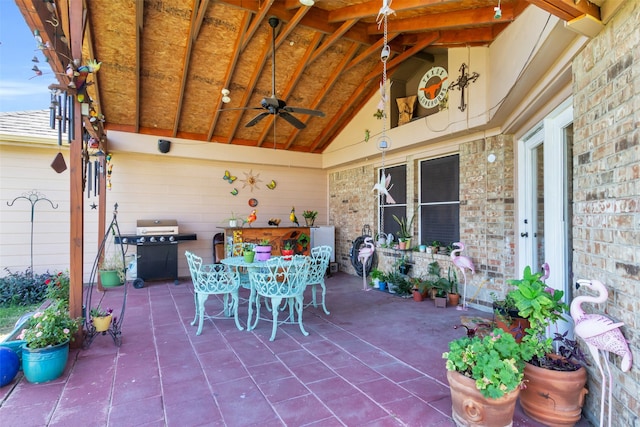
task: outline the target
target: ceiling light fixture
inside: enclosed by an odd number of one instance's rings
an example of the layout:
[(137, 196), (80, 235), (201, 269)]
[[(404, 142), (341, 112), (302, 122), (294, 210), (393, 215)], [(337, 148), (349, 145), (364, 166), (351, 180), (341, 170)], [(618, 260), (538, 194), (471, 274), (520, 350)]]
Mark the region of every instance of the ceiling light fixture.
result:
[(223, 90), (222, 88), (221, 94), (223, 95), (222, 100), (223, 103), (229, 103), (231, 100), (229, 96), (230, 92), (228, 89), (224, 88)]
[(498, 6), (494, 7), (494, 19), (501, 19), (502, 15), (501, 4), (501, 0), (498, 1)]
[(310, 7), (314, 5), (315, 1), (313, 0), (299, 0), (300, 3), (305, 6)]

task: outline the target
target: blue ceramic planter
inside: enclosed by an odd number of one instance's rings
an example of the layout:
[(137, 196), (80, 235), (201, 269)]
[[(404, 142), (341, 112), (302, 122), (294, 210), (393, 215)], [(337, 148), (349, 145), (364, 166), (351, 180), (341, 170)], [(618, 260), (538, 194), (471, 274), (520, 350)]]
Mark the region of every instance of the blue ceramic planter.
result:
[(68, 359), (69, 349), (69, 341), (55, 346), (38, 349), (29, 349), (25, 343), (22, 348), (22, 366), (24, 374), (27, 380), (32, 383), (41, 383), (53, 380), (61, 376), (64, 371)]

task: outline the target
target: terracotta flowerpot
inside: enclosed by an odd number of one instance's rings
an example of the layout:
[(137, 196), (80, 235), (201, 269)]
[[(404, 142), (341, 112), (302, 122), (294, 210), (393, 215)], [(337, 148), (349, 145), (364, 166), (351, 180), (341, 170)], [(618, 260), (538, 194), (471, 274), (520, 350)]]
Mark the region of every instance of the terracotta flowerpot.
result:
[(448, 296), (448, 301), (451, 306), (456, 307), (459, 303), (460, 295), (456, 293), (449, 293)]
[[(519, 317), (517, 310), (511, 310), (507, 313), (506, 311), (496, 307), (495, 302), (493, 306), (494, 310), (502, 311), (499, 315), (495, 315), (495, 323), (497, 327), (506, 332), (511, 334), (516, 340), (516, 342), (520, 343), (525, 334), (525, 330), (530, 327), (530, 322), (526, 319)], [(509, 320), (508, 324), (504, 321)]]
[(583, 367), (576, 371), (556, 371), (535, 366), (527, 362), (524, 372), (524, 380), (527, 388), (521, 391), (520, 402), (524, 412), (530, 417), (549, 426), (574, 426), (580, 419), (585, 396), (589, 392), (585, 387), (587, 379), (587, 370)]
[(452, 417), (458, 426), (466, 426), (503, 427), (512, 425), (515, 405), (521, 389), (517, 388), (498, 399), (486, 398), (477, 390), (474, 380), (454, 371), (447, 371), (447, 378), (449, 383), (452, 400)]
[(419, 302), (424, 300), (423, 296), (420, 292), (420, 291), (416, 289), (417, 290), (413, 290), (413, 300)]

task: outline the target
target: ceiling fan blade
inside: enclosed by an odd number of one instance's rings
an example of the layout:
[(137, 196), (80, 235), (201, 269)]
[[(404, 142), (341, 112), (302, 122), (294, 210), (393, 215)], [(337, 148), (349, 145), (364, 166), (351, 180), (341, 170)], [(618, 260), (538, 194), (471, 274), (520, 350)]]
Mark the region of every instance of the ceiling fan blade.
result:
[(281, 111), (279, 114), (280, 118), (281, 117), (298, 129), (302, 129), (306, 128), (306, 125), (295, 117), (291, 115), (285, 111)]
[(325, 117), (325, 115), (322, 111), (303, 108), (299, 107), (286, 106), (282, 109), (288, 112), (292, 112), (297, 113), (306, 114), (318, 117)]
[(245, 127), (251, 127), (255, 125), (260, 121), (270, 114), (269, 112), (262, 112), (245, 124)]

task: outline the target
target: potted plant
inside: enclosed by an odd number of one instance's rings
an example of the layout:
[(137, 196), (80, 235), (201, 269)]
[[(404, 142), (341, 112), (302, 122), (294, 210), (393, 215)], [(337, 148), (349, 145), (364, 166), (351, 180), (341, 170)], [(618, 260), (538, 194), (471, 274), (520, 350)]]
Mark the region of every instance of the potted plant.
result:
[(506, 332), (510, 333), (515, 338), (517, 342), (520, 342), (524, 336), (526, 328), (529, 328), (529, 323), (528, 319), (522, 317), (518, 314), (518, 310), (512, 297), (507, 294), (504, 298), (500, 298), (492, 291), (490, 295), (493, 301), (492, 304), (494, 316), (494, 321), (495, 325)]
[(228, 219), (230, 228), (236, 228), (240, 225), (239, 224), (241, 225), (243, 220), (237, 215), (236, 215), (232, 210), (231, 215)]
[(248, 263), (253, 263), (255, 257), (254, 244), (244, 243), (243, 246), (243, 253), (244, 261)]
[(415, 277), (410, 279), (412, 287), (412, 294), (415, 301), (423, 301), (428, 295), (428, 290), (429, 282), (419, 277)]
[(265, 238), (265, 239), (260, 240), (258, 244), (254, 247), (255, 255), (255, 261), (265, 261), (271, 258), (271, 253), (272, 248), (270, 240)]
[(69, 342), (74, 339), (74, 335), (79, 328), (80, 319), (73, 319), (69, 314), (68, 304), (62, 300), (53, 300), (49, 306), (42, 311), (36, 312), (29, 320), (26, 327), (18, 337), (26, 342), (22, 345), (22, 366), (24, 374), (28, 381), (34, 383), (40, 383), (50, 381), (59, 377), (63, 372), (67, 362), (69, 350)]
[(397, 222), (400, 227), (400, 229), (397, 233), (399, 240), (399, 249), (406, 249), (410, 248), (410, 241), (412, 237), (412, 227), (414, 216), (412, 216), (411, 220), (407, 221), (406, 217), (400, 218), (395, 215), (392, 215), (393, 219)]
[(91, 309), (90, 312), (91, 320), (96, 332), (103, 332), (108, 330), (111, 323), (112, 317), (112, 308), (104, 309), (98, 306)]
[(434, 240), (431, 244), (431, 248), (432, 254), (437, 254), (439, 250), (440, 246), (442, 246), (442, 244), (440, 241), (436, 240)]
[(408, 274), (411, 267), (411, 265), (408, 261), (407, 257), (405, 256), (400, 256), (394, 263), (394, 265), (402, 275), (406, 275)]
[(386, 276), (384, 272), (383, 271), (376, 268), (373, 268), (370, 273), (370, 278), (371, 276), (372, 281), (370, 284), (371, 286), (376, 287), (380, 289), (380, 282), (381, 282), (385, 283), (385, 289), (386, 287)]
[(283, 246), (281, 250), (282, 257), (286, 260), (291, 260), (294, 253), (295, 241), (289, 240), (285, 240)]
[(460, 295), (458, 291), (458, 280), (457, 275), (455, 270), (450, 267), (448, 269), (448, 275), (447, 280), (449, 284), (448, 295), (448, 301), (450, 305), (456, 307), (459, 303)]
[(562, 345), (554, 352), (553, 347), (554, 339), (547, 336), (547, 329), (563, 317), (568, 311), (568, 307), (562, 300), (565, 292), (547, 287), (543, 281), (541, 272), (533, 273), (528, 265), (524, 270), (522, 279), (508, 281), (514, 288), (507, 293), (518, 310), (519, 315), (529, 320), (530, 326), (526, 331), (521, 343), (531, 349), (524, 372), (527, 388), (521, 396), (520, 401), (525, 413), (533, 419), (546, 424), (573, 425), (580, 419), (584, 399), (587, 374), (582, 362), (576, 341), (566, 339), (566, 334), (560, 337), (556, 336), (556, 342), (560, 341)]
[(304, 212), (303, 210), (303, 216), (305, 219), (306, 225), (310, 227), (314, 225), (314, 222), (318, 214), (318, 211), (309, 210), (305, 210)]
[(123, 285), (125, 280), (125, 270), (124, 255), (121, 250), (115, 250), (113, 253), (105, 254), (99, 268), (100, 282), (103, 287), (114, 287)]
[(449, 351), (442, 354), (446, 362), (447, 376), (450, 386), (452, 401), (452, 417), (457, 425), (477, 425), (477, 421), (481, 419), (484, 426), (504, 426), (511, 425), (516, 402), (523, 381), (525, 360), (528, 354), (526, 345), (519, 345), (512, 336), (496, 328), (488, 335), (481, 338), (477, 336), (460, 338), (449, 343)]

